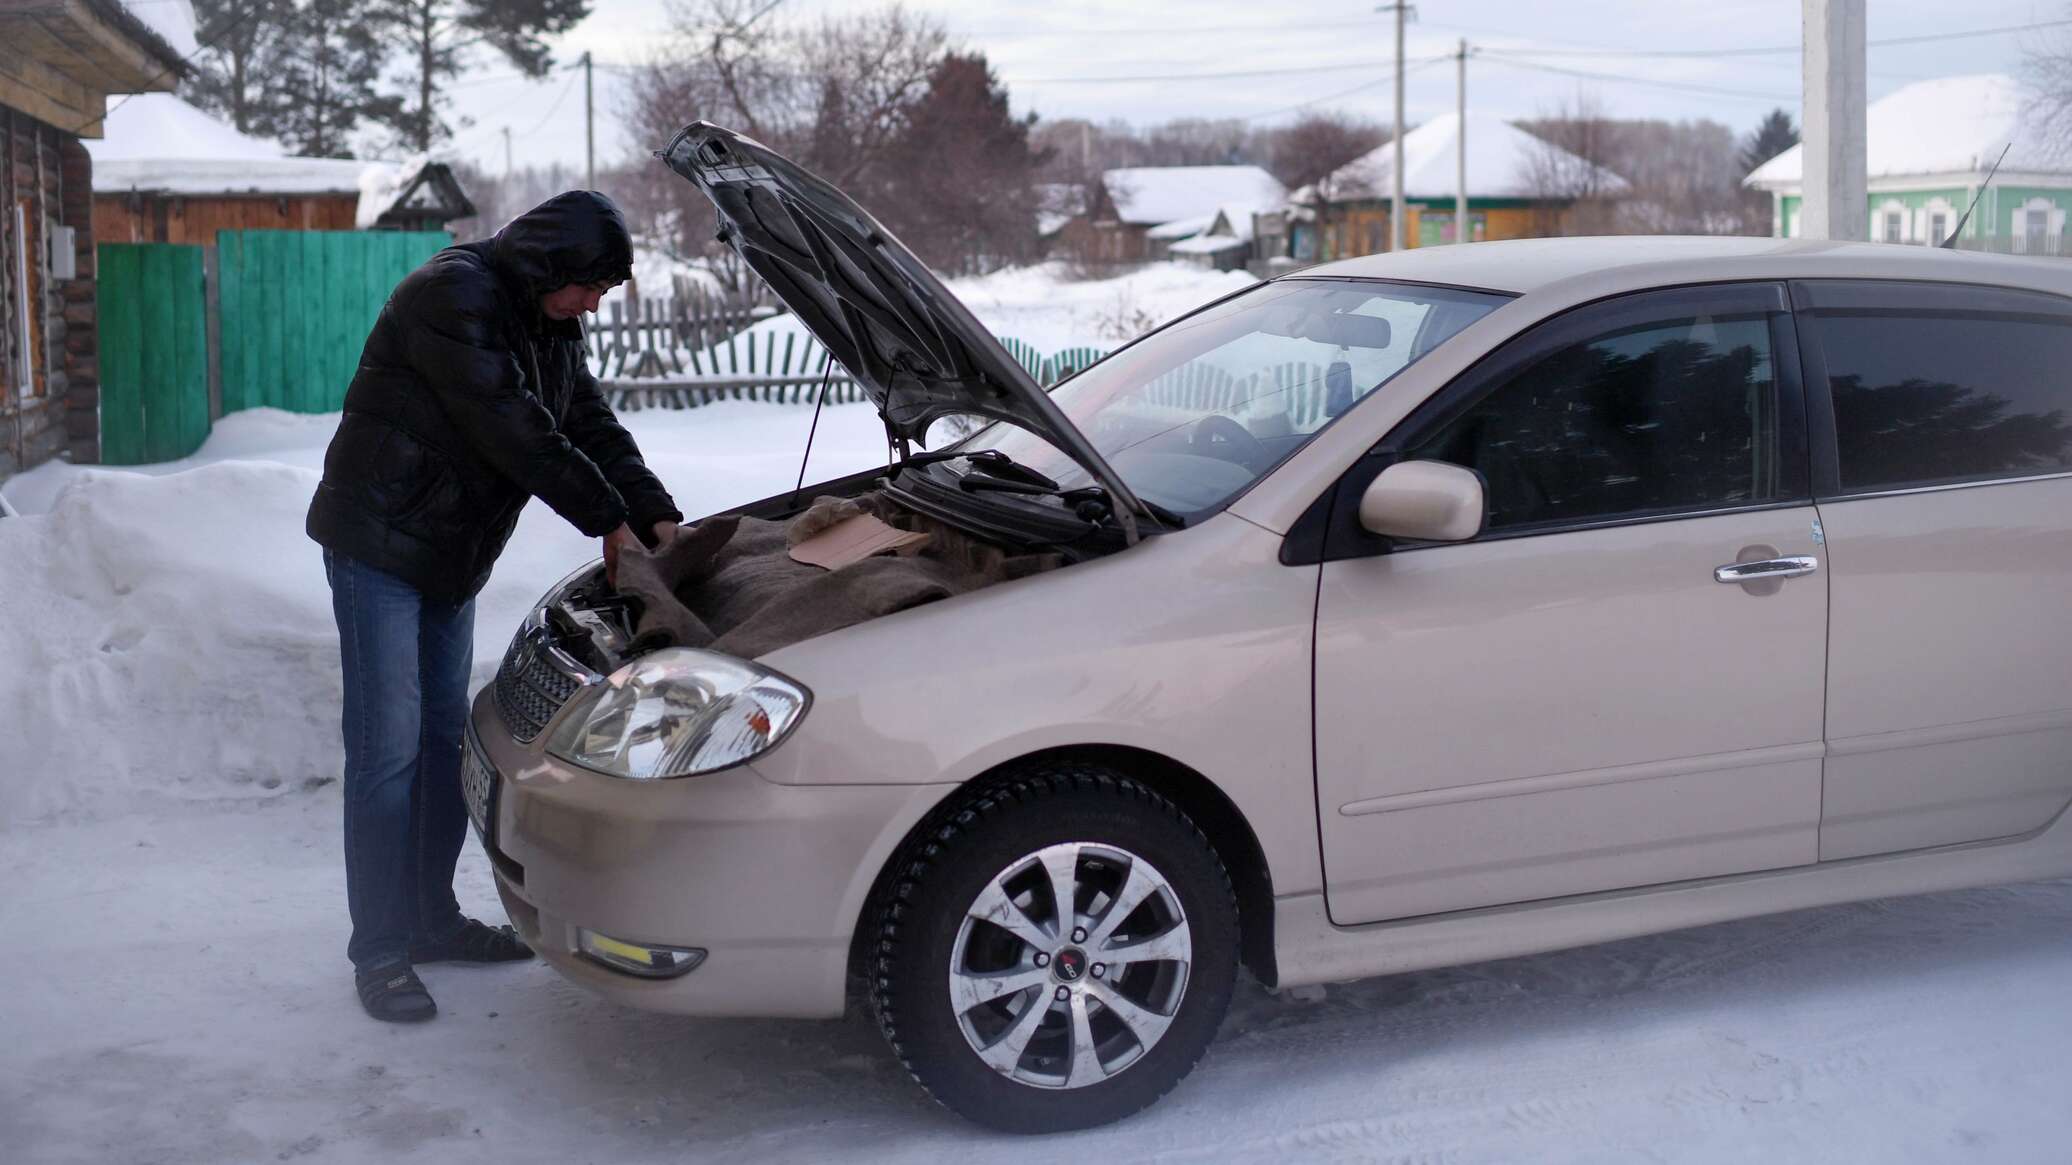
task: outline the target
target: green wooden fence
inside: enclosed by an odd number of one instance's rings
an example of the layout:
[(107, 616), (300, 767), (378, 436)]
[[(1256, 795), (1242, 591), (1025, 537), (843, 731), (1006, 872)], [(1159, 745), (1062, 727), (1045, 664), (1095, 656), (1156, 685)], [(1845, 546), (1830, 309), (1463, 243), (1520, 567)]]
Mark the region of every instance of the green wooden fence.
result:
[(218, 233), (221, 404), (223, 413), (265, 405), (308, 414), (339, 410), (370, 328), (395, 284), (433, 253), (452, 242), (445, 232), (312, 232), (255, 230)]
[(208, 435), (210, 424), (203, 249), (193, 244), (105, 244), (97, 246), (102, 460), (105, 464), (128, 465), (177, 459), (193, 452)]

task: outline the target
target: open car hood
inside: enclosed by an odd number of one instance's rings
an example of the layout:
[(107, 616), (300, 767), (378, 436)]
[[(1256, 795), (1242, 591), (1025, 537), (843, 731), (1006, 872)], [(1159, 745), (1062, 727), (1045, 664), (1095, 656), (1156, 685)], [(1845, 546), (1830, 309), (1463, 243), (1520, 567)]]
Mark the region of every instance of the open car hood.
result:
[(1108, 492), (1119, 521), (1130, 527), (1147, 509), (1031, 376), (913, 254), (862, 208), (832, 185), (754, 140), (700, 121), (683, 129), (660, 155), (670, 168), (699, 187), (717, 207), (721, 240), (738, 252), (864, 388), (895, 436), (918, 445), (932, 421), (954, 414), (975, 414), (1027, 428), (1075, 460)]

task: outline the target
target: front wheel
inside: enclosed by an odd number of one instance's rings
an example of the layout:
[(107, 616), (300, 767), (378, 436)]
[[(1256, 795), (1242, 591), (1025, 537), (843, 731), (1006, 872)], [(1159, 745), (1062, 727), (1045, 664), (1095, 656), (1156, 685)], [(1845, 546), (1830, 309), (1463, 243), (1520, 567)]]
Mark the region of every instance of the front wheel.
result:
[(1227, 872), (1205, 836), (1174, 803), (1112, 769), (1076, 764), (1045, 767), (969, 798), (912, 850), (880, 916), (871, 995), (885, 1036), (916, 1079), (947, 1107), (980, 1124), (1012, 1132), (1062, 1131), (1104, 1124), (1144, 1108), (1173, 1087), (1198, 1062), (1227, 1010), (1236, 972), (1237, 908)]

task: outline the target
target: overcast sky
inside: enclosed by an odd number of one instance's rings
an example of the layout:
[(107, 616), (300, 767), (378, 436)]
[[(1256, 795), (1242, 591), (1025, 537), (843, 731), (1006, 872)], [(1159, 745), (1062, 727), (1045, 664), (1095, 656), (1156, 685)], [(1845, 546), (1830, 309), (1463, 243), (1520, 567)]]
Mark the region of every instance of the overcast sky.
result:
[[(1183, 116), (1255, 118), (1265, 124), (1287, 121), (1307, 109), (1343, 109), (1387, 123), (1392, 114), (1393, 17), (1374, 11), (1381, 0), (1135, 0), (1128, 4), (1072, 0), (910, 0), (908, 7), (935, 15), (964, 49), (982, 51), (1008, 86), (1017, 112), (1150, 124)], [(1777, 105), (1798, 114), (1801, 0), (1429, 0), (1416, 4), (1406, 39), (1408, 123), (1454, 108), (1456, 66), (1449, 56), (1463, 37), (1471, 47), (1468, 100), (1472, 111), (1530, 117), (1586, 89), (1616, 117), (1713, 118), (1745, 131)], [(2072, 42), (2072, 26), (1981, 36), (1953, 34), (2072, 18), (2069, 0), (1869, 0), (1869, 94), (1872, 100), (1910, 81), (1970, 72), (2018, 72), (2024, 51), (2056, 37)], [(511, 128), (515, 164), (583, 163), (582, 74), (565, 70), (537, 83), (516, 78), (507, 63), (482, 61), (456, 92), (456, 110), (475, 122), (458, 133), (453, 149), (490, 169), (504, 163), (503, 127)], [(596, 0), (592, 16), (555, 43), (561, 61), (594, 52), (599, 165), (660, 144), (632, 142), (617, 128), (625, 71), (664, 50), (670, 36), (669, 0)], [(777, 15), (795, 20), (880, 7), (871, 0), (788, 0)], [(1878, 45), (1898, 38), (1928, 38), (1909, 44)], [(686, 109), (686, 123), (706, 111)]]

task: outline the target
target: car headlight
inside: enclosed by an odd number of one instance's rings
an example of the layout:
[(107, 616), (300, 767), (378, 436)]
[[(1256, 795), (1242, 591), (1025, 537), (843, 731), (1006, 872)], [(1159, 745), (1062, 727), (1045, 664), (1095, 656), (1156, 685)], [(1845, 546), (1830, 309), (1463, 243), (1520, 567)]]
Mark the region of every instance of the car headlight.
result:
[(754, 663), (695, 649), (663, 649), (626, 664), (601, 683), (588, 686), (574, 696), (551, 733), (545, 750), (555, 757), (614, 776), (635, 779), (664, 779), (708, 773), (743, 762), (779, 743), (804, 715), (812, 697), (803, 686)]

